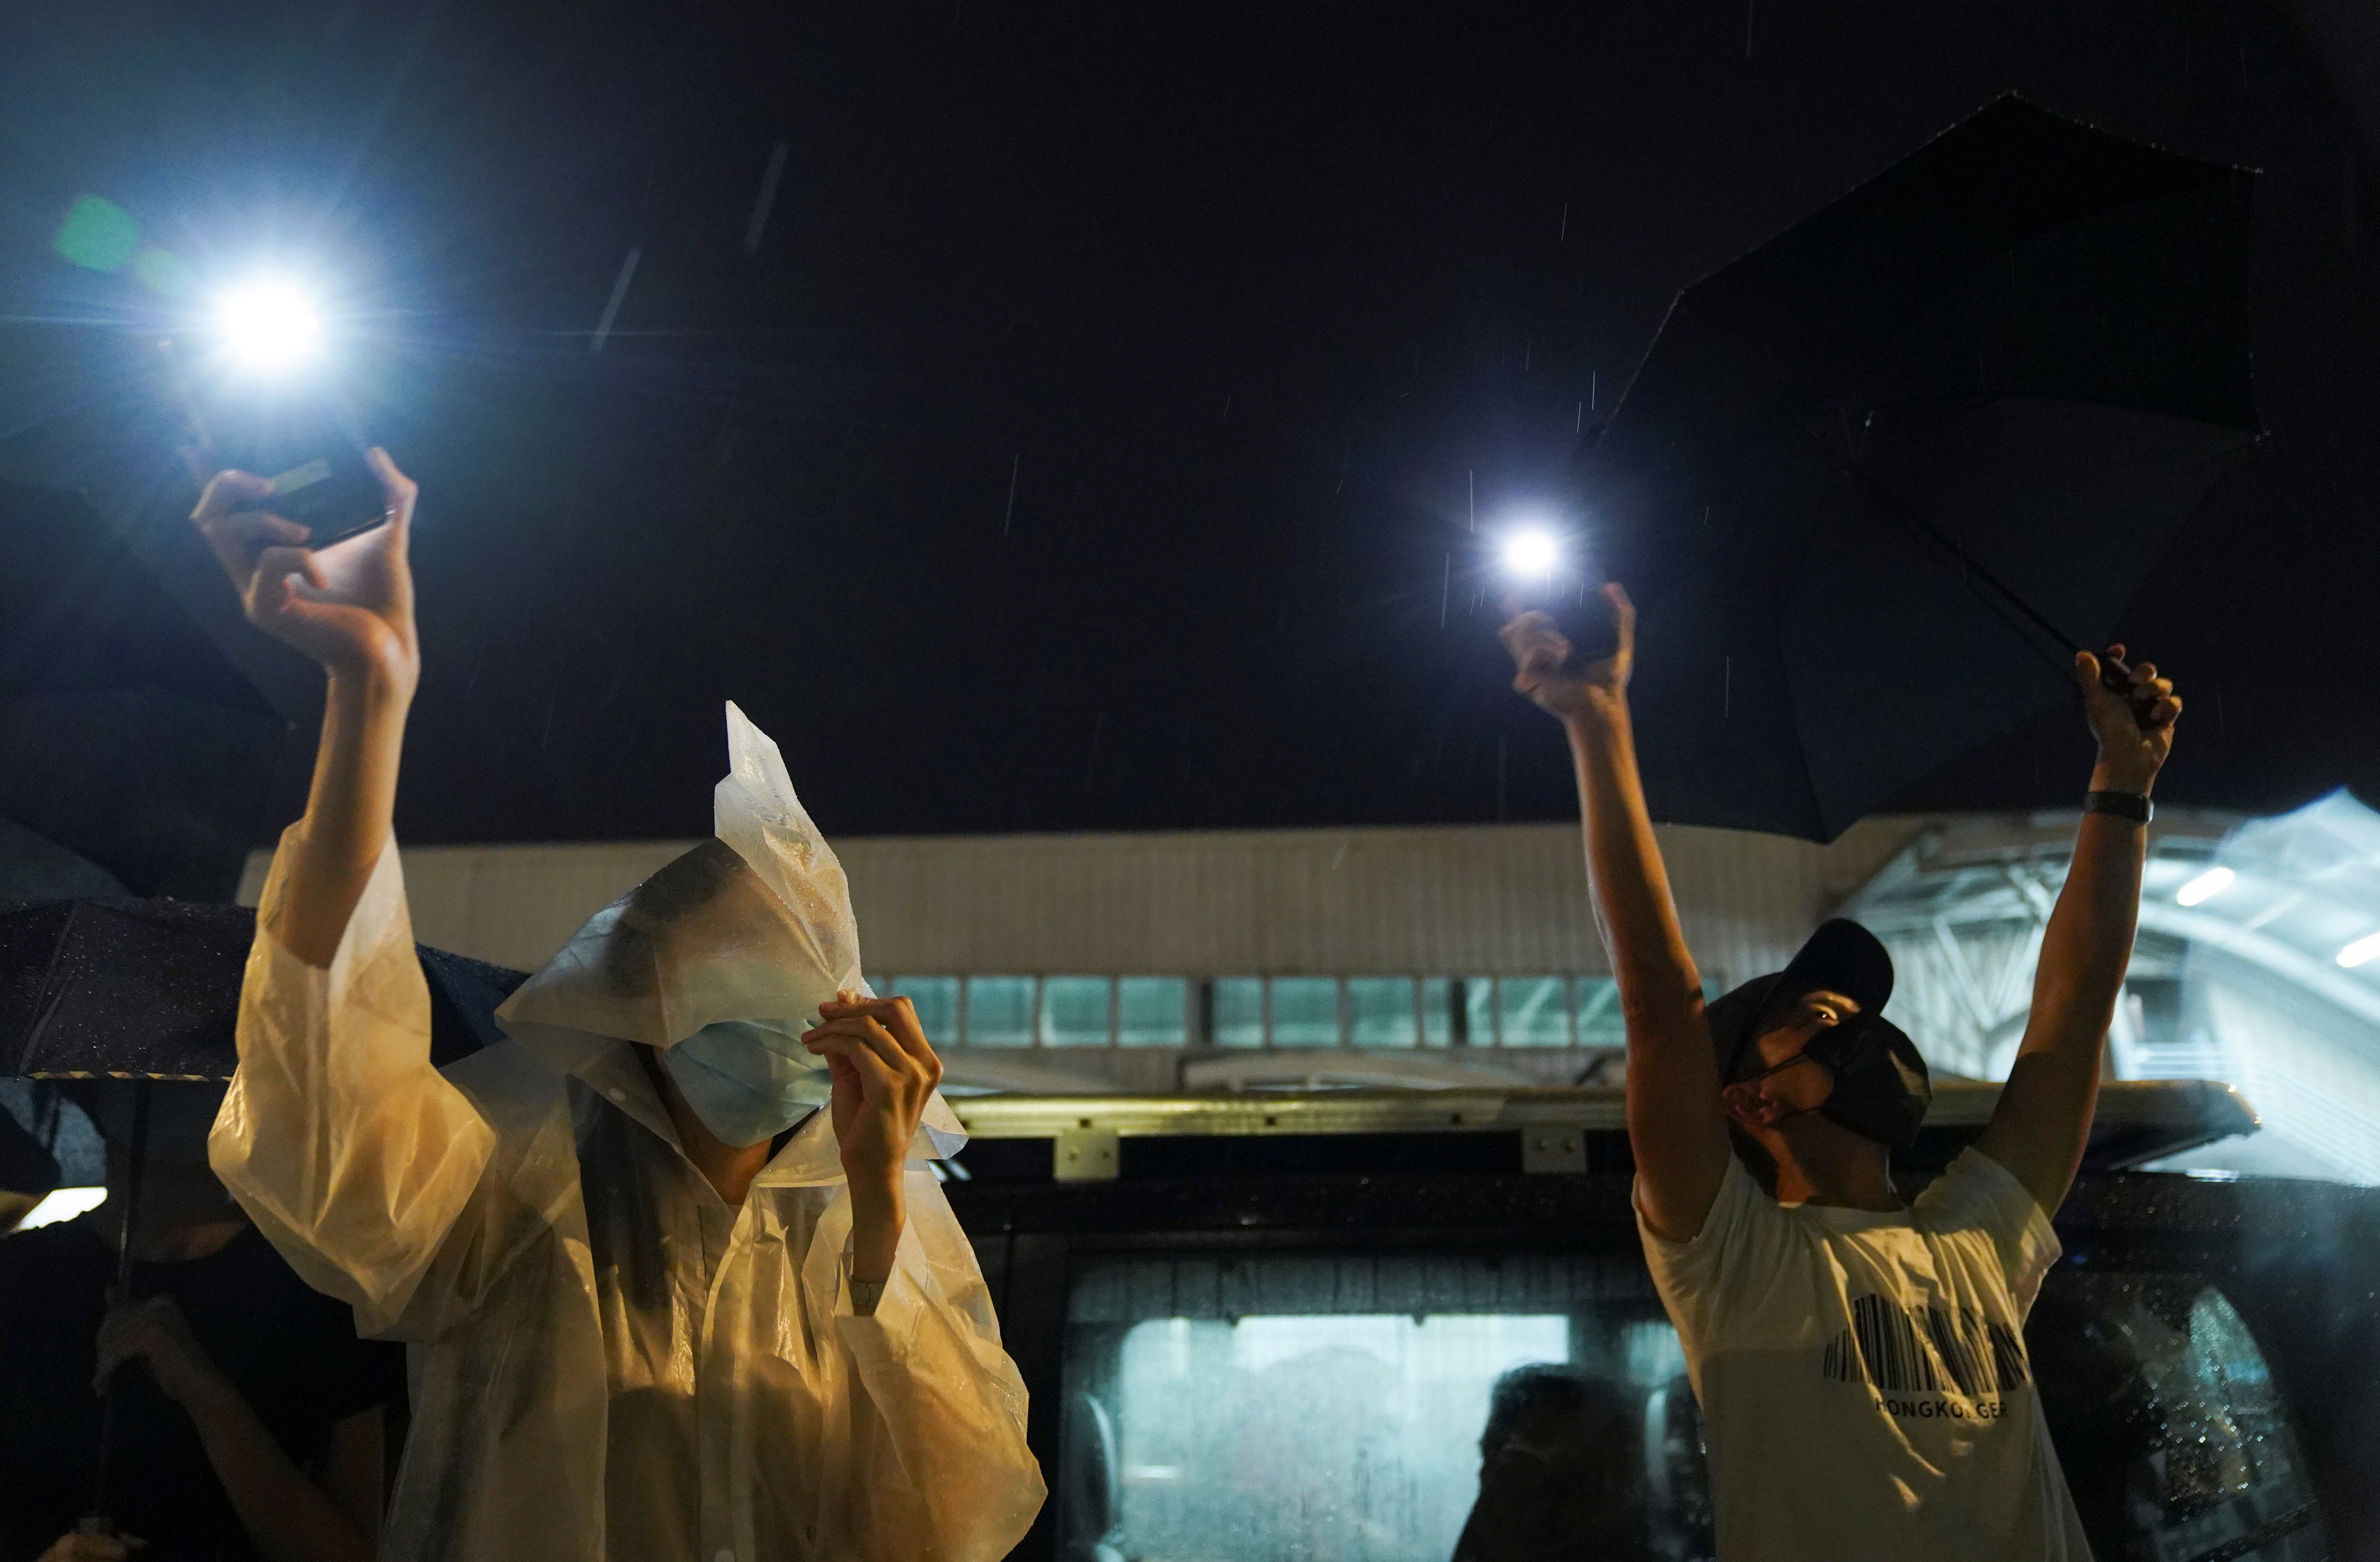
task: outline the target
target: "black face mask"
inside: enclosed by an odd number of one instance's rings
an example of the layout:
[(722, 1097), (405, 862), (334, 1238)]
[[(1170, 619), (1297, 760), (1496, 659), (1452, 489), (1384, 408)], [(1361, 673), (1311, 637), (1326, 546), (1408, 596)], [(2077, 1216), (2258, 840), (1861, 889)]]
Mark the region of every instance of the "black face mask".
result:
[(1834, 1077), (1833, 1090), (1818, 1110), (1821, 1115), (1864, 1137), (1904, 1151), (1914, 1143), (1931, 1102), (1930, 1077), (1925, 1064), (1908, 1035), (1880, 1016), (1861, 1014), (1849, 1017), (1814, 1037), (1805, 1047), (1804, 1055), (1826, 1067)]

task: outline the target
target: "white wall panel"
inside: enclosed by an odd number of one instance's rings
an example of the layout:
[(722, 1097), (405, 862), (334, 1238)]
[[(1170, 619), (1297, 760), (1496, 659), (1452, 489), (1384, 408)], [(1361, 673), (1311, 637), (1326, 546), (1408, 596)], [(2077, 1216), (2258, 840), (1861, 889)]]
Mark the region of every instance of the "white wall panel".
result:
[[(1575, 825), (1062, 836), (848, 839), (835, 843), (850, 878), (869, 970), (937, 974), (1485, 975), (1603, 974), (1608, 964), (1591, 917)], [(1829, 907), (1908, 842), (1920, 820), (1867, 820), (1828, 848), (1773, 836), (1677, 826), (1658, 830), (1690, 941), (1708, 969), (1731, 980), (1777, 966)], [(688, 842), (409, 848), (403, 854), (419, 938), (522, 969), (539, 965), (588, 915), (688, 845)], [(252, 859), (243, 898), (252, 900), (263, 878), (263, 858)]]

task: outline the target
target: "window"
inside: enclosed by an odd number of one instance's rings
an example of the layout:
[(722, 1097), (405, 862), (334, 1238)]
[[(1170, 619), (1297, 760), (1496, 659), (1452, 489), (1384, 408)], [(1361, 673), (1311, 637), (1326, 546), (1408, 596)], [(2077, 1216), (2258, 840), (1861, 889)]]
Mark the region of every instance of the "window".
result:
[(958, 1044), (963, 1040), (959, 1028), (959, 979), (949, 976), (897, 976), (891, 979), (888, 990), (892, 995), (908, 997), (917, 1012), (921, 1029), (932, 1044), (938, 1047)]
[(1111, 1043), (1111, 982), (1104, 976), (1056, 976), (1043, 979), (1040, 1045), (1051, 1047), (1105, 1047)]
[(1127, 976), (1118, 980), (1119, 1043), (1126, 1047), (1180, 1047), (1185, 1043), (1186, 982), (1178, 977)]
[(1069, 1047), (1179, 1047), (1195, 1040), (1191, 1002), (1211, 988), (1211, 1034), (1195, 1039), (1220, 1048), (1355, 1047), (1369, 1049), (1451, 1047), (1458, 1040), (1474, 1047), (1618, 1047), (1622, 1041), (1616, 987), (1605, 977), (1222, 976), (1207, 979), (1155, 975), (948, 976), (898, 975), (869, 979), (878, 991), (909, 997), (929, 1038), (939, 1045)]
[(1424, 1047), (1441, 1047), (1451, 1046), (1452, 1039), (1451, 979), (1444, 977), (1428, 977), (1421, 981), (1422, 1027), (1420, 1040)]
[[(1633, 1254), (1188, 1255), (1097, 1260), (1082, 1271), (1068, 1305), (1060, 1470), (1051, 1473), (1061, 1531), (1123, 1556), (1238, 1562), (1247, 1558), (1363, 1557), (1370, 1562), (1441, 1562), (1451, 1554), (1481, 1491), (1481, 1439), (1502, 1384), (1507, 1407), (1524, 1400), (1533, 1458), (1557, 1459), (1564, 1478), (1610, 1492), (1617, 1527), (1655, 1542), (1654, 1556), (1709, 1556), (1706, 1523), (1685, 1534), (1675, 1512), (1645, 1509), (1647, 1491), (1668, 1495), (1694, 1529), (1705, 1485), (1682, 1353)], [(1621, 1555), (1617, 1535), (1560, 1535), (1546, 1555)]]
[(1489, 1047), (1497, 1044), (1498, 1032), (1495, 1004), (1496, 978), (1481, 976), (1469, 978), (1463, 983), (1464, 1017), (1467, 1024), (1467, 1044), (1473, 1047)]
[(1571, 1045), (1568, 984), (1563, 977), (1506, 978), (1499, 978), (1499, 1043), (1505, 1047), (1566, 1047)]
[(1338, 1011), (1339, 983), (1329, 977), (1274, 977), (1271, 982), (1272, 1013), (1272, 1045), (1278, 1047), (1315, 1047), (1338, 1046), (1341, 1040)]
[(1028, 976), (970, 976), (965, 979), (965, 1039), (969, 1045), (994, 1047), (1022, 1047), (1031, 1045), (1034, 1032), (1035, 979)]
[(1265, 1045), (1264, 985), (1261, 977), (1219, 977), (1213, 983), (1213, 1043), (1220, 1047), (1260, 1047)]
[(1623, 1019), (1615, 981), (1607, 977), (1578, 977), (1572, 982), (1577, 994), (1576, 1044), (1582, 1047), (1622, 1047), (1625, 1041)]
[(1355, 977), (1346, 981), (1350, 1039), (1358, 1047), (1410, 1047), (1415, 1045), (1415, 983), (1410, 977)]

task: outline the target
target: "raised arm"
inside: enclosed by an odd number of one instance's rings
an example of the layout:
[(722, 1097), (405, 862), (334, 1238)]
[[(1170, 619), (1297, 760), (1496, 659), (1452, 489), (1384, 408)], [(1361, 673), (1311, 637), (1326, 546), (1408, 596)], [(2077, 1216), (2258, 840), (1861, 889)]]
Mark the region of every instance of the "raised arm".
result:
[[(406, 715), (419, 670), (407, 550), (416, 490), (382, 452), (370, 455), (388, 504), (388, 524), (338, 548), (334, 570), (305, 547), (305, 529), (264, 513), (271, 485), (238, 472), (217, 475), (192, 515), (240, 593), (250, 622), (319, 662), (328, 677), (324, 721), (306, 816), (284, 836), (259, 912), (259, 931), (243, 985), (237, 1029), (239, 1068), (209, 1139), (210, 1164), (263, 1233), (308, 1283), (353, 1305), (365, 1333), (395, 1330), (474, 1197), (495, 1147), (495, 1132), (467, 1096), (434, 1069), (430, 1057), (430, 999), (414, 949), (392, 836), (392, 812)], [(496, 1232), (527, 1229), (506, 1204), (480, 1200), (481, 1219), (454, 1249), (484, 1269), (512, 1252)], [(452, 1275), (427, 1291), (440, 1304), (464, 1289)]]
[[(2095, 811), (2082, 817), (2068, 877), (2045, 932), (2027, 1025), (1999, 1103), (1976, 1147), (2019, 1178), (2045, 1211), (2054, 1215), (2067, 1194), (2086, 1144), (2102, 1070), (2102, 1051), (2134, 943), (2146, 827), (2127, 817)], [(2129, 696), (2102, 688), (2098, 659), (2080, 652), (2075, 660), (2087, 716), (2099, 747), (2090, 790), (2147, 796), (2168, 755), (2181, 703), (2152, 663), (2136, 666)]]
[(381, 450), (369, 456), (387, 500), (389, 521), (359, 546), (334, 598), (304, 527), (259, 510), (273, 495), (271, 482), (241, 472), (223, 471), (208, 483), (192, 518), (229, 575), (250, 622), (318, 662), (327, 674), (325, 712), (308, 805), (271, 930), (285, 949), (310, 966), (327, 968), (390, 835), (404, 725), (420, 669), (407, 545), (418, 490)]
[(1656, 1234), (1674, 1241), (1698, 1236), (1730, 1156), (1714, 1053), (1704, 1016), (1700, 977), (1682, 937), (1642, 792), (1625, 693), (1633, 661), (1634, 611), (1624, 592), (1616, 584), (1606, 587), (1620, 630), (1618, 652), (1607, 660), (1572, 667), (1568, 643), (1545, 613), (1524, 613), (1506, 625), (1502, 635), (1517, 663), (1514, 687), (1563, 722), (1578, 780), (1591, 886), (1608, 934), (1625, 1024), (1628, 1126), (1638, 1173), (1638, 1203)]

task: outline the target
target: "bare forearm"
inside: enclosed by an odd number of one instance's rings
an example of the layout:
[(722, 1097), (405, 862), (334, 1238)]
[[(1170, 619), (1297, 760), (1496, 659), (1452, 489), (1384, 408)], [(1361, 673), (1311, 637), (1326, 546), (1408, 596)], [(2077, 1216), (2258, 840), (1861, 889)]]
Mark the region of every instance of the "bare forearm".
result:
[(226, 1381), (190, 1394), (185, 1401), (211, 1463), (249, 1538), (269, 1562), (372, 1562), (378, 1545), (290, 1460), (241, 1395)]
[(316, 967), (327, 967), (391, 832), (395, 795), (410, 691), (394, 679), (367, 672), (332, 674), (308, 807), (274, 934), (295, 956)]
[(897, 1173), (886, 1182), (850, 1188), (853, 1208), (851, 1278), (863, 1283), (880, 1283), (890, 1277), (905, 1220), (905, 1202)]
[(1699, 977), (1681, 930), (1637, 773), (1631, 722), (1625, 704), (1614, 700), (1566, 723), (1577, 776), (1592, 888), (1605, 922), (1623, 1005), (1632, 1013), (1689, 1015), (1698, 996)]
[(2045, 933), (2035, 982), (2034, 1034), (2042, 1046), (2087, 1050), (2095, 1061), (2120, 989), (2134, 943), (2146, 829), (2131, 820), (2102, 814), (2084, 815), (2069, 873)]

